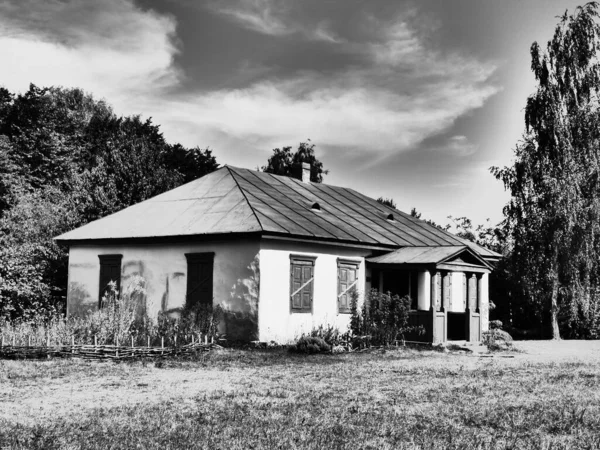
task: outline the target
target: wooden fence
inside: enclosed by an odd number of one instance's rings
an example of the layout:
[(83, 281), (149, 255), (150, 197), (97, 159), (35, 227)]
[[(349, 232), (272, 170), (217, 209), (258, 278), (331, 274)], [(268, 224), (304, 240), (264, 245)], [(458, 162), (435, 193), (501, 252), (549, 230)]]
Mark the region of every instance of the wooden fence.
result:
[(215, 348), (221, 348), (211, 337), (210, 342), (206, 336), (204, 340), (192, 338), (186, 343), (180, 341), (182, 345), (177, 345), (177, 339), (174, 346), (164, 346), (164, 339), (161, 339), (161, 346), (135, 346), (133, 339), (129, 345), (120, 345), (118, 341), (113, 345), (83, 344), (76, 344), (74, 337), (69, 345), (60, 344), (52, 345), (49, 341), (44, 345), (33, 345), (28, 341), (28, 345), (18, 345), (13, 341), (7, 345), (2, 338), (0, 342), (0, 359), (41, 359), (54, 357), (81, 358), (91, 360), (124, 360), (140, 358), (159, 358), (178, 355), (193, 354), (209, 351)]

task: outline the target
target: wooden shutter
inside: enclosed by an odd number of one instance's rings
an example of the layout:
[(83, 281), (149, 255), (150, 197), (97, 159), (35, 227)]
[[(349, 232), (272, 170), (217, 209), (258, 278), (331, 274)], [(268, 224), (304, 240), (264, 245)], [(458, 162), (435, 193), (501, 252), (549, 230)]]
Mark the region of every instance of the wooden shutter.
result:
[(121, 267), (122, 255), (99, 255), (100, 265), (99, 295), (98, 302), (100, 308), (102, 305), (102, 300), (106, 293), (110, 282), (112, 281), (116, 282), (117, 291), (120, 291), (121, 273)]
[(187, 277), (186, 308), (194, 308), (200, 306), (212, 306), (213, 300), (213, 277), (214, 253), (194, 253), (190, 254), (186, 254), (188, 268)]
[(312, 307), (314, 284), (314, 269), (315, 257), (299, 256), (292, 255), (290, 258), (290, 306), (292, 311), (299, 312), (312, 312)]
[(357, 276), (359, 261), (346, 261), (338, 259), (338, 313), (350, 313), (351, 309), (352, 295), (351, 296), (352, 289), (356, 287), (357, 281)]

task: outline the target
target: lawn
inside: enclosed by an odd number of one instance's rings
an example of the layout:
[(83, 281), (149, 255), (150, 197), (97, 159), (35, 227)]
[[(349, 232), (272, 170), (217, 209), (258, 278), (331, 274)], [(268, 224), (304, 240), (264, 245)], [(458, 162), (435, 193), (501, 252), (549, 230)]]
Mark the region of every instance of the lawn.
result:
[(404, 349), (335, 355), (297, 356), (281, 350), (264, 351), (218, 350), (199, 360), (172, 360), (161, 363), (103, 363), (74, 360), (29, 361), (0, 361), (0, 448), (223, 448), (349, 448), (407, 448), (533, 448), (537, 449), (600, 448), (600, 345), (593, 343), (522, 343), (523, 352), (482, 357), (458, 353)]

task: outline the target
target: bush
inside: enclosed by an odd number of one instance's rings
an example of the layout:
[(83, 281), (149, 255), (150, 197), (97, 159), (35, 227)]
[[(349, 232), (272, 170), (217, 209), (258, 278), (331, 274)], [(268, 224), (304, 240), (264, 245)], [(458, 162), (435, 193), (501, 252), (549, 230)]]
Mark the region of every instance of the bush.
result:
[(307, 354), (326, 353), (331, 352), (331, 347), (323, 338), (305, 335), (299, 338), (298, 340), (293, 346), (289, 347), (289, 351), (293, 353)]
[(355, 343), (361, 346), (382, 345), (386, 346), (393, 345), (396, 341), (404, 339), (406, 333), (414, 331), (414, 327), (409, 327), (409, 317), (411, 298), (407, 295), (403, 297), (389, 293), (381, 293), (376, 289), (372, 289), (366, 297), (360, 312), (358, 308), (358, 295), (356, 291), (351, 292), (351, 310), (352, 314), (350, 328)]
[(513, 339), (511, 335), (505, 331), (498, 329), (492, 329), (489, 331), (483, 332), (482, 337), (482, 344), (487, 346), (489, 350), (493, 351), (510, 349), (512, 347)]

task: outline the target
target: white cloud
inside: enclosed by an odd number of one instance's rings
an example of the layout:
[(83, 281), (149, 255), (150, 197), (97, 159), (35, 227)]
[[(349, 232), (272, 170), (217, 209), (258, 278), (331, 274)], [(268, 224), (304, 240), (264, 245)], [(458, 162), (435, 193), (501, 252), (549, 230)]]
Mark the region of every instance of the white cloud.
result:
[(294, 15), (291, 11), (291, 2), (283, 0), (211, 0), (207, 5), (213, 11), (236, 22), (242, 26), (258, 33), (273, 36), (284, 36), (298, 33), (311, 40), (322, 41), (332, 43), (339, 43), (342, 41), (331, 30), (327, 21), (317, 21), (316, 25), (312, 23), (301, 23), (294, 19)]
[(177, 84), (180, 75), (173, 65), (173, 58), (177, 52), (175, 37), (176, 22), (173, 18), (148, 11), (142, 11), (130, 0), (107, 0), (91, 3), (84, 0), (49, 1), (21, 0), (14, 3), (0, 1), (0, 83), (11, 90), (20, 91), (26, 90), (30, 82), (43, 86), (52, 85), (77, 86), (91, 92), (97, 97), (104, 97), (118, 108), (129, 110), (128, 106), (140, 96), (152, 96)]
[[(495, 67), (458, 54), (442, 54), (426, 47), (407, 21), (400, 17), (390, 25), (374, 24), (377, 38), (367, 42), (356, 42), (334, 35), (326, 21), (317, 22), (310, 32), (323, 41), (337, 42), (346, 51), (363, 55), (365, 63), (331, 75), (309, 71), (293, 74), (286, 79), (264, 79), (245, 88), (210, 90), (175, 95), (182, 76), (172, 62), (178, 51), (174, 18), (136, 7), (132, 0), (105, 0), (92, 3), (85, 0), (22, 0), (15, 4), (0, 1), (0, 82), (13, 91), (25, 91), (31, 81), (41, 86), (55, 85), (78, 86), (111, 103), (119, 114), (139, 113), (152, 117), (161, 125), (167, 139), (190, 145), (209, 145), (222, 154), (230, 144), (239, 154), (240, 146), (268, 149), (310, 138), (320, 146), (332, 146), (384, 154), (412, 149), (424, 139), (449, 128), (455, 119), (480, 106), (498, 90), (487, 81)], [(222, 12), (266, 34), (281, 35), (295, 28), (280, 19), (283, 11), (270, 9), (274, 3), (263, 0), (251, 0), (246, 10)], [(449, 145), (464, 152), (468, 145), (457, 137)]]

